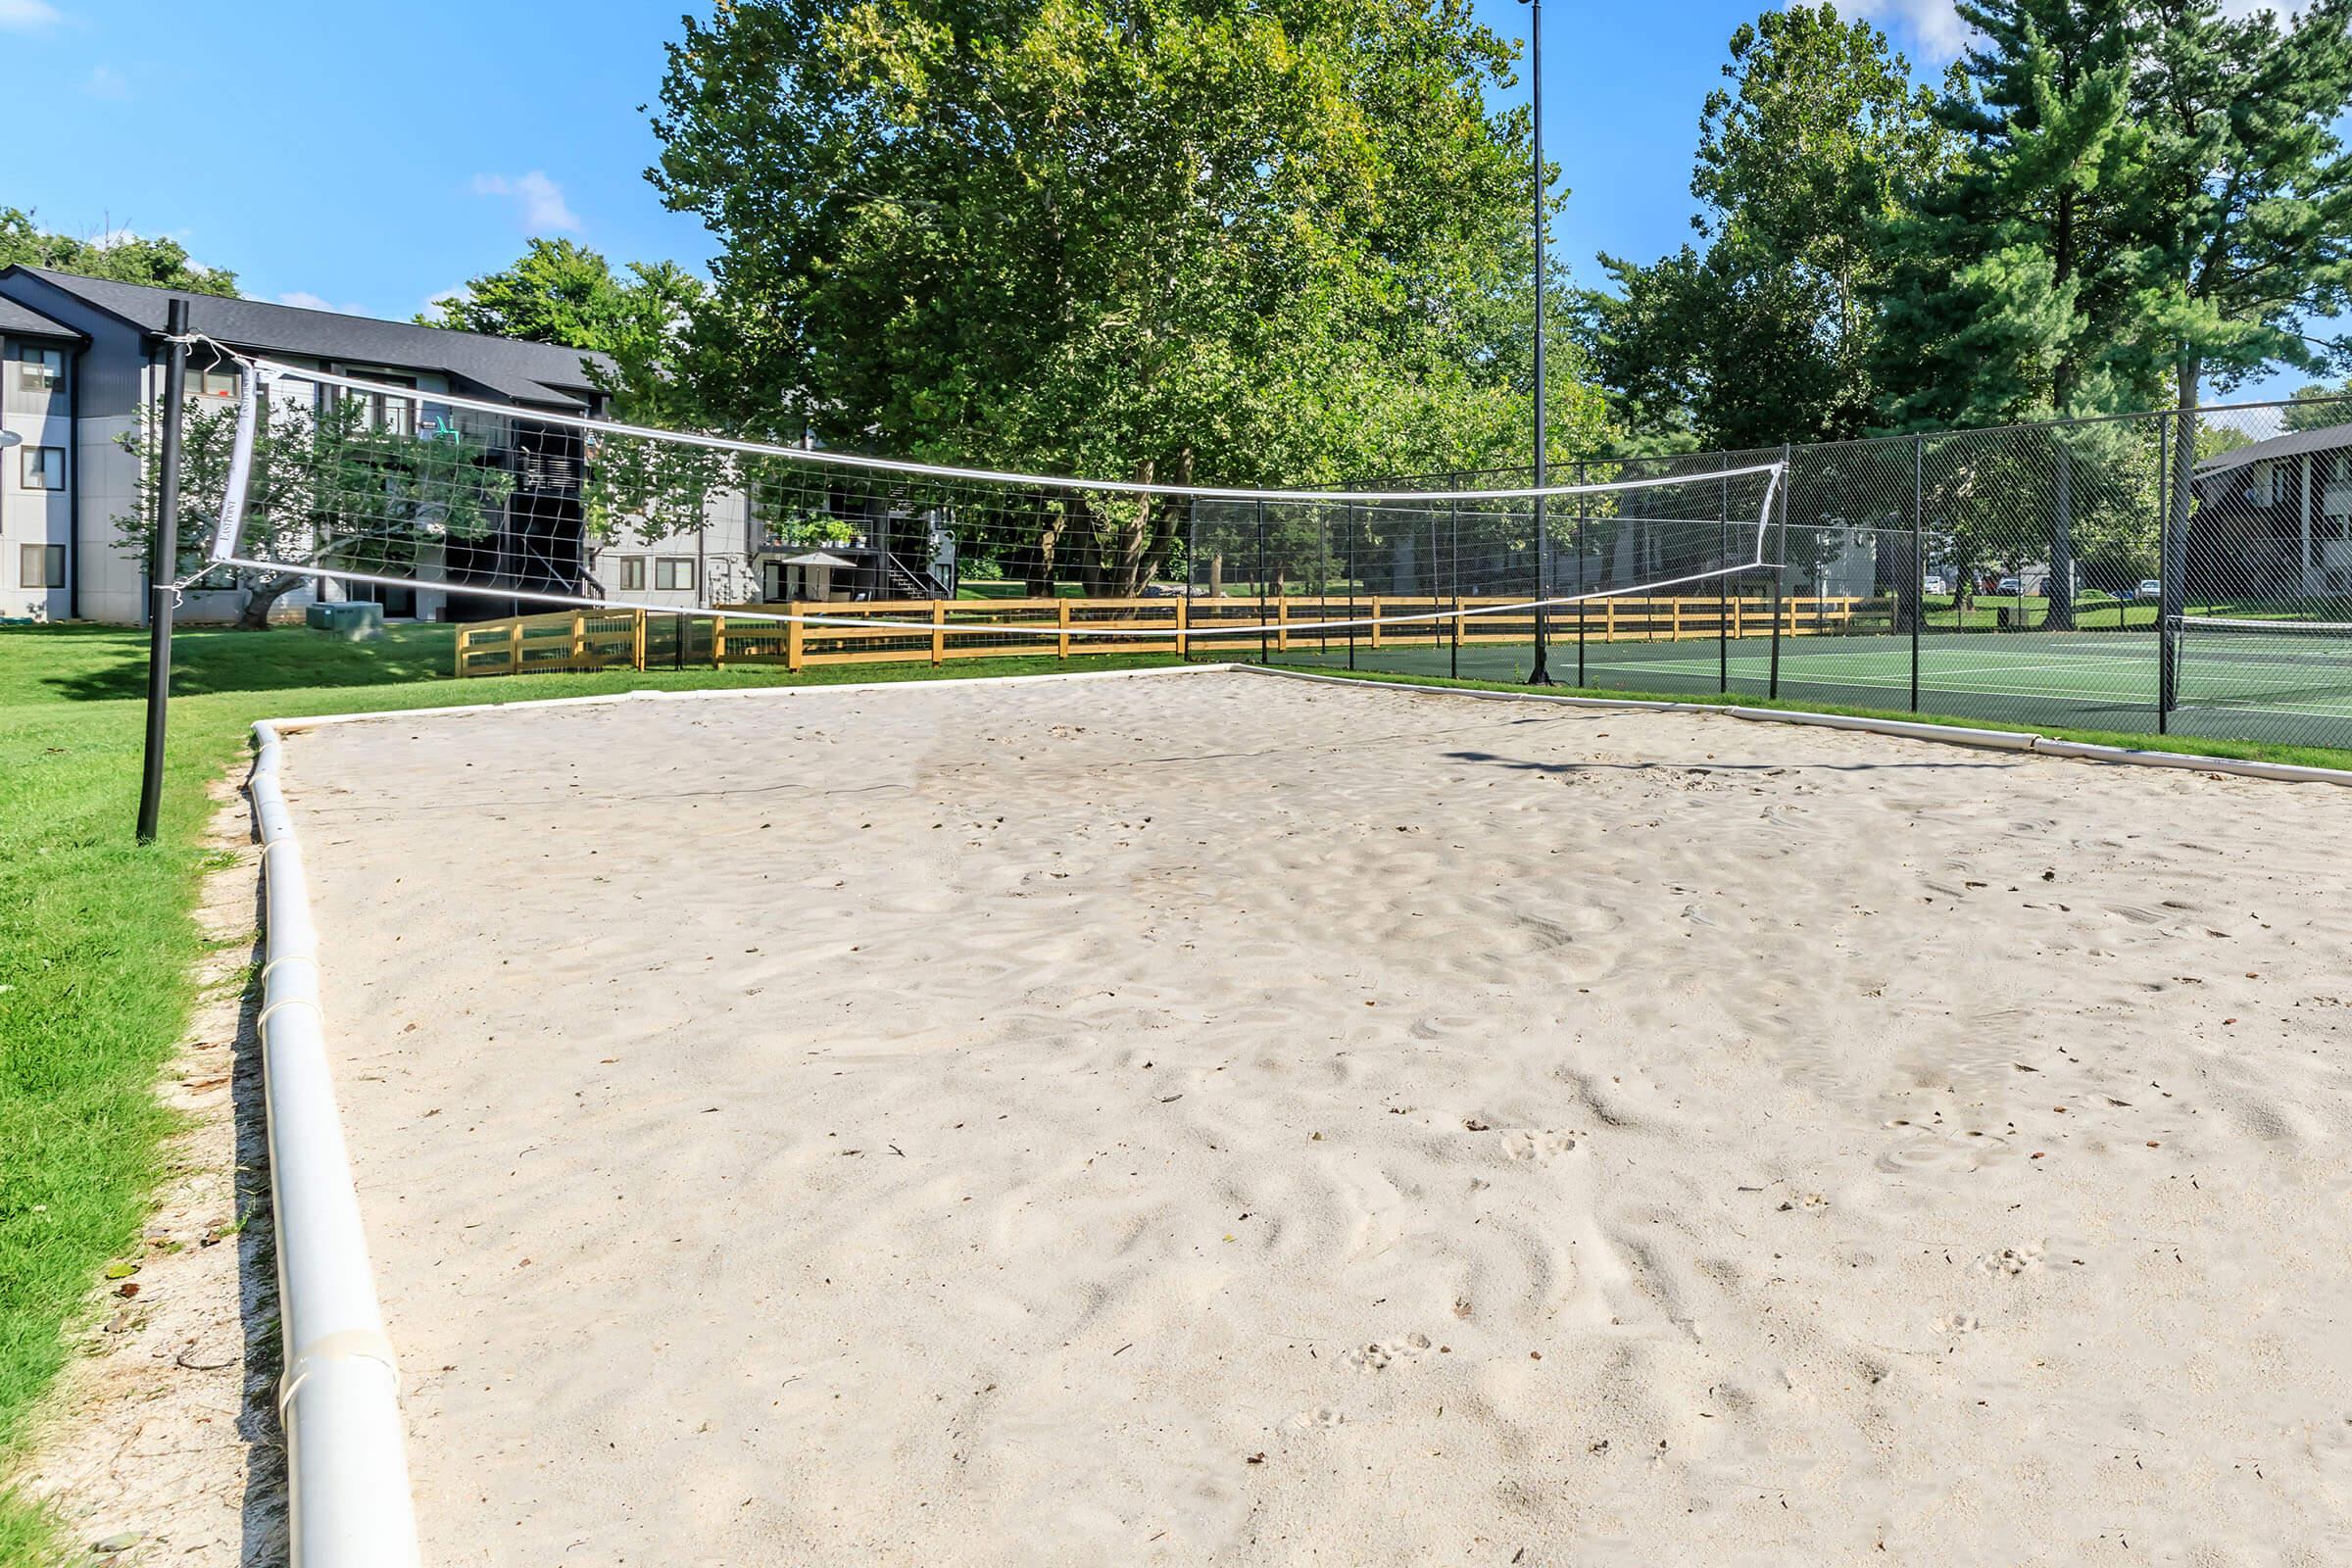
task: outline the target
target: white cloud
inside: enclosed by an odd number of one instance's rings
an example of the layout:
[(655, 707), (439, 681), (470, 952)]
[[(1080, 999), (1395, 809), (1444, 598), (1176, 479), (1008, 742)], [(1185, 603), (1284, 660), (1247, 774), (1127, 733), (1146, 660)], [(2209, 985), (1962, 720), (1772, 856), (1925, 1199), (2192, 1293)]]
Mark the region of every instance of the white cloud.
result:
[(1938, 65), (1956, 58), (1974, 31), (1958, 16), (1951, 0), (1858, 0), (1853, 13), (1886, 24), (1900, 44), (1908, 44), (1924, 57), (1924, 63)]
[(52, 24), (62, 20), (59, 12), (44, 0), (0, 0), (0, 28), (16, 28), (28, 29)]
[(513, 197), (519, 202), (525, 225), (534, 230), (557, 229), (578, 231), (582, 224), (566, 203), (561, 186), (539, 170), (521, 175), (476, 174), (470, 186), (475, 195)]
[(110, 100), (125, 100), (130, 96), (128, 82), (121, 73), (108, 66), (101, 64), (94, 67), (83, 84), (83, 90), (92, 96)]
[(317, 294), (307, 291), (298, 290), (277, 294), (275, 303), (290, 307), (347, 315), (363, 315), (368, 314), (357, 304), (336, 305)]
[(437, 317), (443, 303), (464, 302), (471, 299), (470, 289), (462, 284), (443, 288), (426, 297), (421, 312), (428, 317)]

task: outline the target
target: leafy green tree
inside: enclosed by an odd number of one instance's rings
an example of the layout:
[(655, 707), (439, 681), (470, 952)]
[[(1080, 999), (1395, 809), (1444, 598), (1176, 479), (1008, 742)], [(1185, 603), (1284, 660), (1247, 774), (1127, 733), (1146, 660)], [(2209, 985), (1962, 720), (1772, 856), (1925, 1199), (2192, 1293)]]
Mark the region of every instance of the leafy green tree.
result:
[[(488, 463), (485, 443), (447, 429), (411, 435), (378, 427), (365, 399), (346, 398), (318, 409), (269, 399), (261, 402), (238, 554), (281, 565), (234, 569), (228, 579), (247, 593), (237, 623), (248, 629), (264, 628), (277, 600), (309, 580), (304, 564), (397, 575), (415, 568), (420, 552), (495, 535), (514, 486), (514, 477)], [(193, 573), (208, 554), (217, 533), (239, 416), (237, 406), (191, 400), (183, 415), (177, 574)], [(149, 409), (120, 443), (141, 461), (134, 504), (113, 520), (122, 544), (145, 559), (154, 557), (160, 509), (157, 416)]]
[(2352, 106), (2352, 2), (2315, 0), (2286, 23), (2269, 9), (2233, 21), (2218, 0), (2143, 0), (2149, 38), (2133, 82), (2135, 116), (2147, 134), (2138, 311), (2144, 324), (2135, 344), (2149, 361), (2172, 368), (2179, 407), (2194, 408), (2208, 378), (2225, 390), (2275, 363), (2313, 368), (2352, 361), (2352, 344), (2341, 331), (2321, 336), (2319, 323), (2352, 304), (2352, 164), (2335, 129)]
[(2307, 385), (2297, 390), (2283, 413), (2283, 428), (2290, 433), (2352, 422), (2352, 380), (2348, 380), (2342, 387), (2331, 387), (2322, 384)]
[(1687, 424), (1702, 444), (1739, 448), (1849, 437), (1870, 426), (1878, 398), (1871, 374), (1883, 269), (1876, 241), (1882, 228), (1947, 162), (1949, 139), (1931, 119), (1931, 96), (1911, 84), (1908, 65), (1867, 22), (1842, 20), (1834, 5), (1796, 5), (1766, 13), (1733, 33), (1723, 87), (1705, 100), (1692, 191), (1705, 210), (1693, 222), (1703, 240), (1646, 267), (1603, 255), (1617, 293), (1588, 296), (1586, 333), (1600, 379), (1621, 398), (1637, 430), (1669, 439)]
[[(416, 318), (422, 324), (564, 345), (587, 352), (590, 374), (610, 398), (613, 417), (663, 428), (690, 427), (697, 419), (702, 372), (693, 366), (687, 324), (705, 293), (703, 281), (671, 263), (632, 263), (617, 274), (604, 256), (566, 239), (532, 238), (526, 253), (509, 268), (474, 278)], [(588, 471), (584, 502), (588, 533), (602, 541), (628, 534), (650, 541), (701, 525), (713, 493), (743, 480), (724, 453), (624, 439), (603, 441)]]
[(170, 238), (125, 237), (104, 242), (80, 239), (40, 229), (31, 211), (0, 206), (0, 267), (26, 265), (97, 278), (165, 287), (229, 297), (238, 295), (233, 272), (193, 264), (183, 246)]
[[(1202, 0), (742, 0), (696, 21), (670, 49), (653, 181), (672, 209), (697, 213), (723, 242), (710, 296), (695, 314), (697, 350), (726, 370), (704, 385), (711, 418), (768, 433), (999, 466), (1150, 479), (1310, 482), (1364, 471), (1480, 466), (1523, 451), (1530, 387), (1501, 349), (1526, 298), (1528, 127), (1524, 112), (1489, 116), (1484, 95), (1510, 81), (1511, 50), (1458, 0), (1280, 0), (1245, 7)], [(1076, 497), (1004, 499), (989, 536), (1019, 540), (1033, 588), (1079, 566), (1093, 587), (1129, 593), (1169, 562), (1187, 518), (1183, 507)], [(1556, 430), (1593, 421), (1592, 400), (1568, 397)]]

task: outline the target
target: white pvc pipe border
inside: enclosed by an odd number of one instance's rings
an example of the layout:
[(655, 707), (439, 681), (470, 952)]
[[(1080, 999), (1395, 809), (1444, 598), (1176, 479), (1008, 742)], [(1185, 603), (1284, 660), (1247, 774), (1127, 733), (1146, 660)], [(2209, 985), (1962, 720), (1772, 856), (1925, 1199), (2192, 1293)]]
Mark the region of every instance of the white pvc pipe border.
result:
[(319, 967), (301, 851), (279, 783), (281, 744), (274, 722), (254, 725), (258, 749), (249, 784), (261, 833), (265, 887), (266, 946), (260, 1034), (263, 1054), (283, 1357), (277, 1401), (287, 1453), (291, 1568), (417, 1568), (420, 1556), (406, 1459), (396, 1361), (383, 1326), (334, 1095), (318, 994)]

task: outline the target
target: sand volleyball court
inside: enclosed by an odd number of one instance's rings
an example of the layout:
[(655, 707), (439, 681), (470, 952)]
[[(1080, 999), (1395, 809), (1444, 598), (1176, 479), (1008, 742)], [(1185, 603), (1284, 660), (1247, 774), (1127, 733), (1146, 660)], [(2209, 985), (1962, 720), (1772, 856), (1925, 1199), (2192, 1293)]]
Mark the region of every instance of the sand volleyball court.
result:
[(427, 1560), (442, 1564), (1127, 1564), (2326, 1563), (2352, 1560), (2352, 801), (2344, 793), (1693, 716), (1552, 708), (1205, 672), (387, 717), (292, 735), (285, 777), (311, 867), (339, 1093), (386, 1316), (406, 1373), (411, 1460)]

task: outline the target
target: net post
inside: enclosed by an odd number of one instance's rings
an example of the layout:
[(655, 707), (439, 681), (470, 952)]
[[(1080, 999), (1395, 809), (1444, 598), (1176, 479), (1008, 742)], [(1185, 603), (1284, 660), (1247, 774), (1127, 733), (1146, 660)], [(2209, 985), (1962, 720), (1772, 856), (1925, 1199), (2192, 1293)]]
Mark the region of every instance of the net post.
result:
[[(1717, 577), (1717, 620), (1719, 663), (1719, 694), (1728, 695), (1730, 690), (1728, 662), (1730, 575)], [(1725, 564), (1730, 564), (1731, 539), (1729, 516), (1729, 480), (1719, 481), (1719, 547), (1722, 551)], [(1727, 470), (1731, 465), (1728, 452), (1721, 461)]]
[[(1588, 544), (1587, 529), (1590, 519), (1590, 496), (1580, 495), (1578, 518), (1574, 536), (1576, 548), (1576, 579), (1579, 598), (1577, 609), (1577, 683), (1580, 688), (1589, 687), (1587, 668), (1586, 631), (1589, 608), (1582, 598), (1586, 587), (1585, 570)], [(1577, 466), (1578, 481), (1581, 485), (1589, 482), (1589, 463), (1579, 459)]]
[(1267, 616), (1267, 588), (1268, 576), (1266, 553), (1264, 504), (1262, 500), (1253, 503), (1256, 542), (1258, 592), (1258, 613), (1261, 665), (1270, 663), (1269, 649), (1269, 635), (1266, 624)]
[(1924, 451), (1926, 438), (1924, 432), (1914, 435), (1914, 474), (1910, 622), (1910, 710), (1916, 714), (1921, 707), (1922, 623), (1925, 615), (1926, 576), (1924, 514)]
[[(1459, 501), (1449, 500), (1448, 580), (1454, 612), (1450, 620), (1449, 677), (1459, 678), (1459, 657), (1462, 629), (1462, 599), (1459, 580)], [(1450, 481), (1450, 487), (1459, 490), (1458, 477)]]
[(1785, 562), (1787, 551), (1789, 497), (1793, 487), (1793, 473), (1789, 466), (1792, 447), (1785, 442), (1781, 450), (1783, 480), (1779, 496), (1780, 514), (1780, 548), (1777, 554), (1784, 560), (1774, 564), (1771, 613), (1771, 637), (1769, 662), (1768, 697), (1777, 700), (1780, 694), (1783, 629), (1785, 614)]
[(2169, 716), (2178, 701), (2179, 617), (2184, 603), (2185, 530), (2180, 492), (2185, 489), (2174, 469), (2183, 452), (2194, 454), (2188, 422), (2194, 415), (2184, 410), (2159, 420), (2160, 462), (2159, 486), (2159, 596), (2157, 625), (2158, 687), (2157, 733), (2169, 733)]
[(1352, 672), (1356, 667), (1356, 635), (1355, 511), (1355, 504), (1348, 503), (1346, 509), (1345, 569), (1347, 574), (1348, 609), (1348, 668)]
[(168, 304), (167, 332), (170, 342), (166, 372), (159, 458), (157, 526), (150, 565), (150, 650), (142, 780), (136, 829), (137, 843), (150, 845), (157, 839), (168, 730), (168, 709), (172, 671), (173, 608), (177, 593), (172, 584), (178, 558), (178, 522), (188, 307), (185, 297), (173, 297)]

